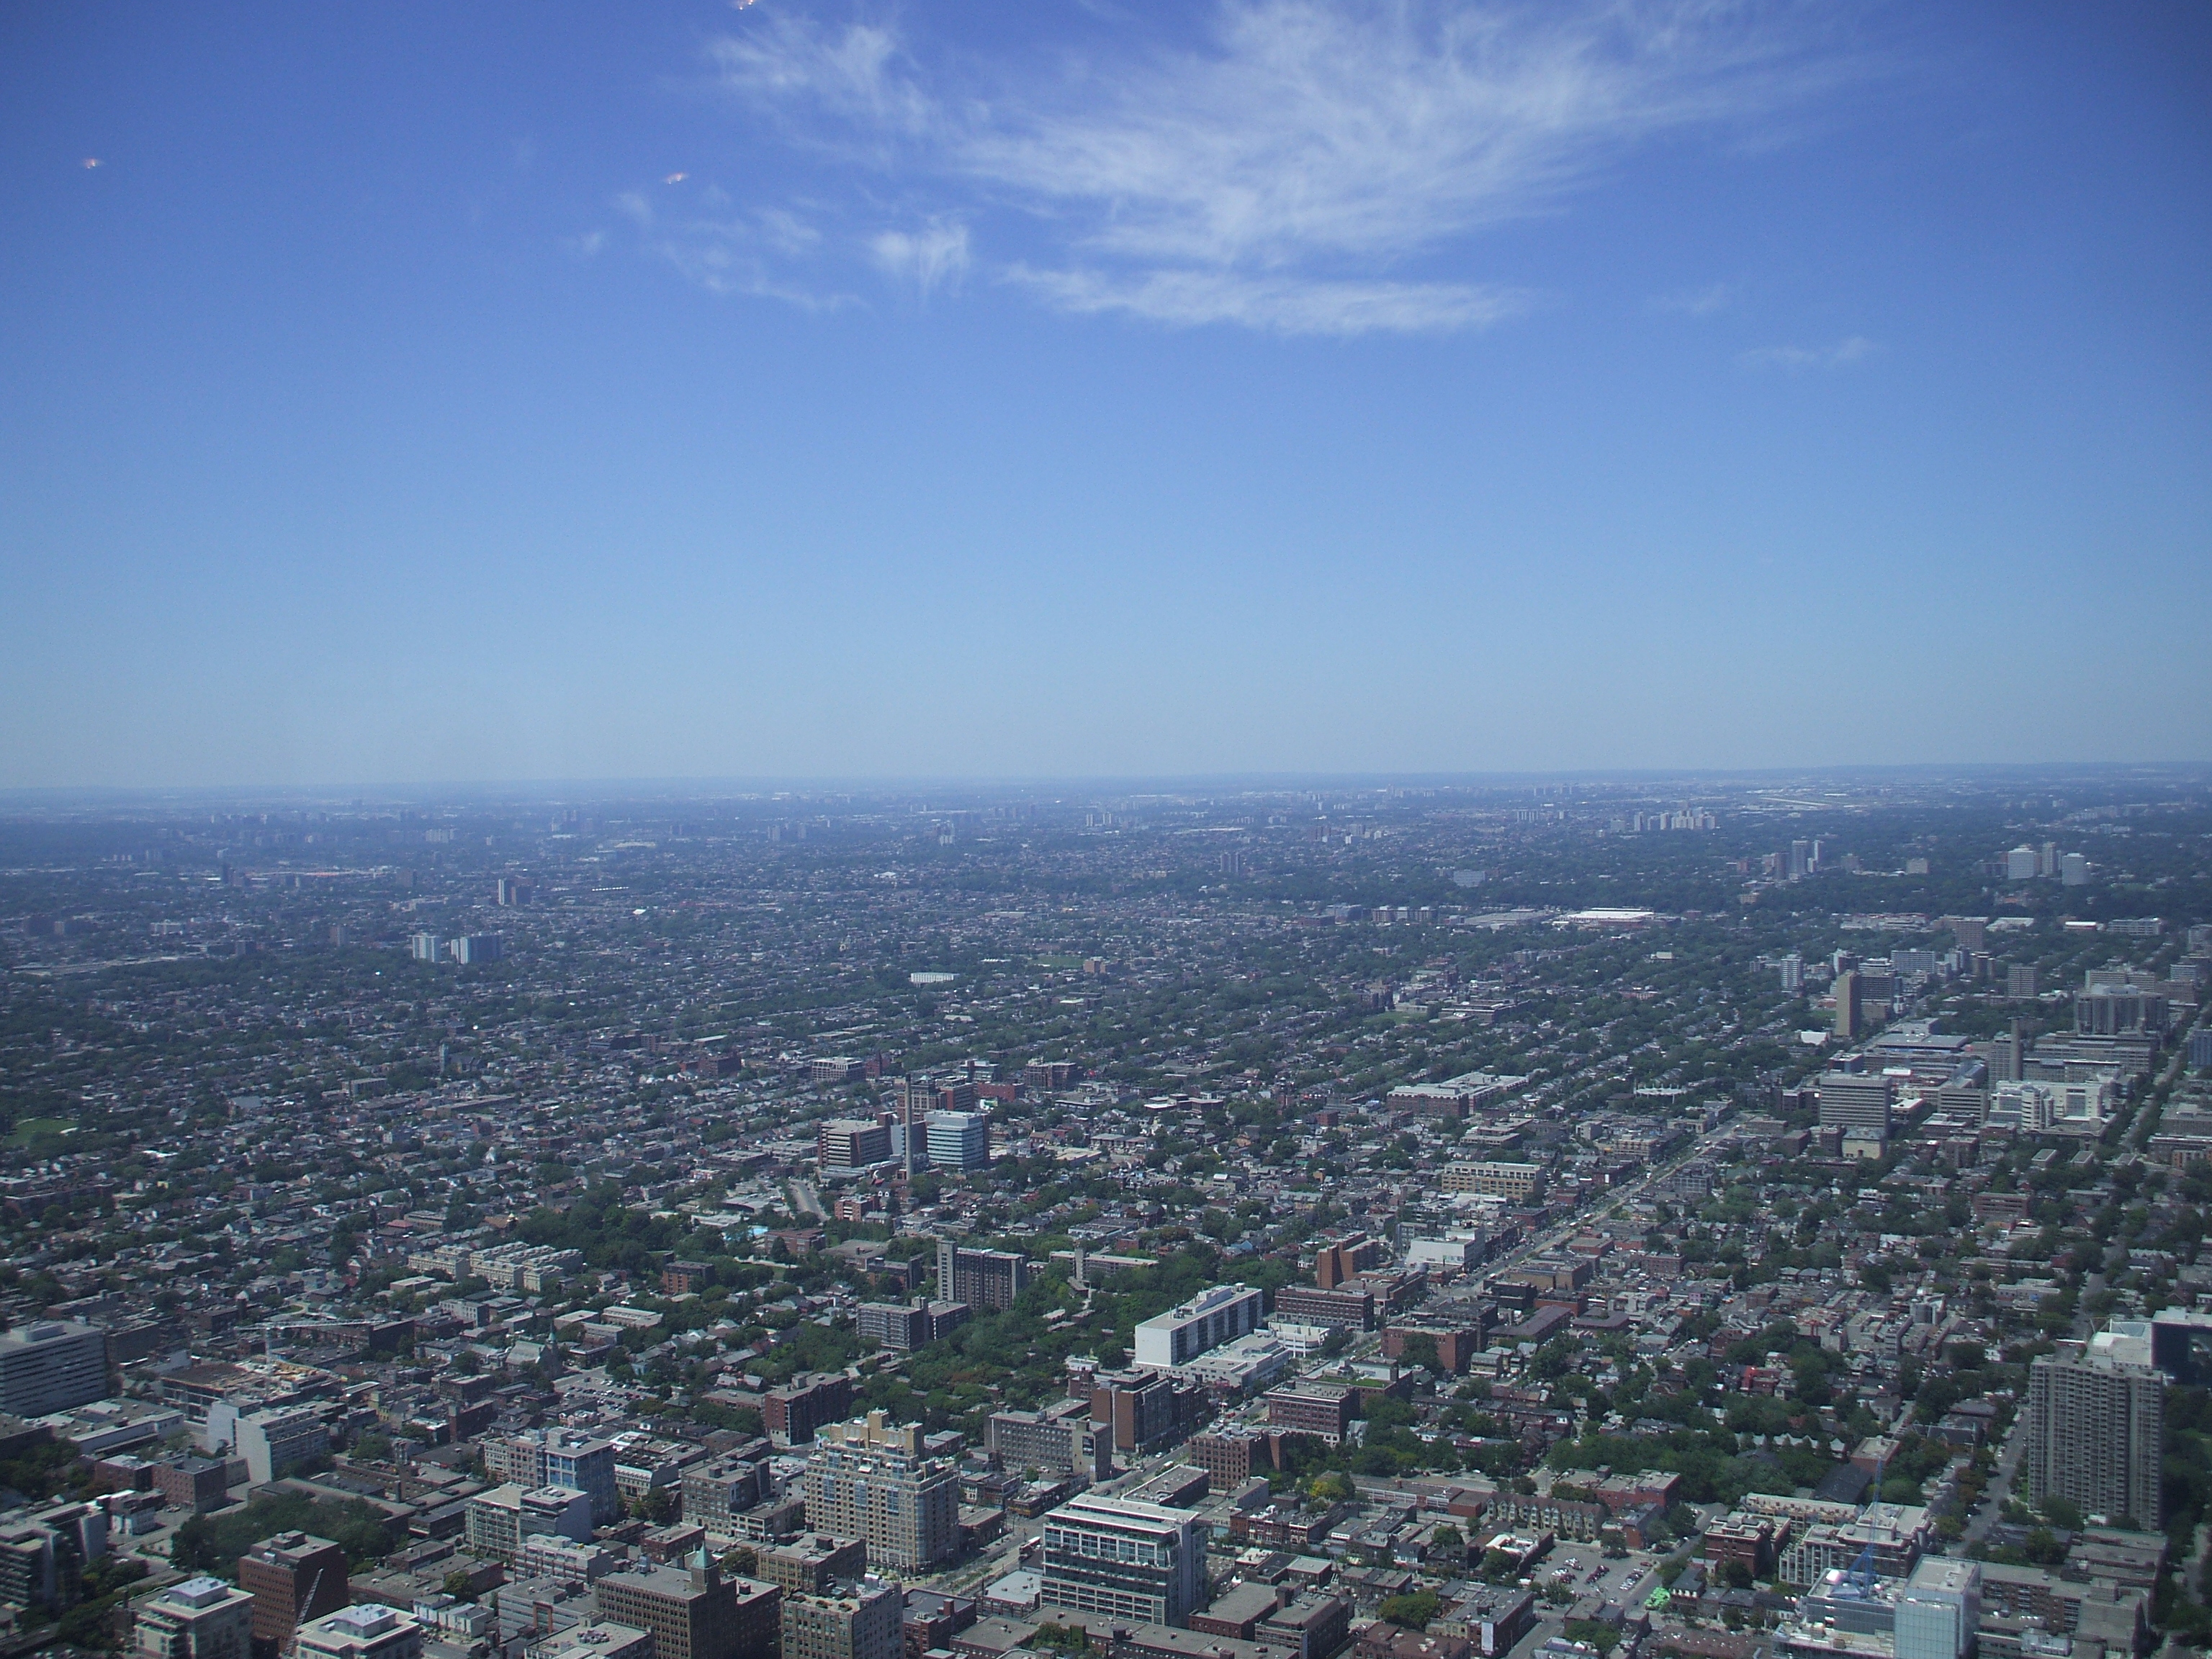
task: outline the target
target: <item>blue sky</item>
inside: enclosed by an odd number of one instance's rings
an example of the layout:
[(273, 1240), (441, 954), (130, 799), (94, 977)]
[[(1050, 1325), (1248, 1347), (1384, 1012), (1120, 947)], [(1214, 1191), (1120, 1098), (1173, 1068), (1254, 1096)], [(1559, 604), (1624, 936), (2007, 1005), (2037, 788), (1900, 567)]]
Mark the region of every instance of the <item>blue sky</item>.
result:
[(0, 786), (1508, 769), (2211, 757), (2212, 14), (2197, 5), (1335, 4), (1287, 0), (860, 5), (761, 0), (745, 6), (11, 7), (0, 22)]

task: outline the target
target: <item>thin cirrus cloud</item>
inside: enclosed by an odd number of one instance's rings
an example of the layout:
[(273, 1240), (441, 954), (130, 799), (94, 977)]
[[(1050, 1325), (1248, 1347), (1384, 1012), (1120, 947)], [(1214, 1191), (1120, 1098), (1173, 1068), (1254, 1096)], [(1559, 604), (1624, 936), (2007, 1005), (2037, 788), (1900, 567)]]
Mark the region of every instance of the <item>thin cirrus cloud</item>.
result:
[(1863, 360), (1880, 349), (1875, 343), (1863, 337), (1852, 336), (1826, 347), (1807, 348), (1792, 344), (1755, 349), (1738, 354), (1736, 361), (1740, 368), (1795, 372), (1838, 368)]
[[(1056, 74), (967, 52), (956, 60), (883, 21), (825, 21), (817, 14), (756, 11), (707, 49), (715, 82), (742, 112), (828, 177), (845, 245), (922, 293), (955, 285), (969, 268), (1068, 313), (1119, 313), (1168, 325), (1224, 324), (1295, 334), (1431, 333), (1486, 327), (1528, 309), (1536, 297), (1513, 283), (1468, 279), (1468, 245), (1486, 228), (1553, 210), (1638, 147), (1675, 134), (1742, 125), (1836, 82), (1848, 59), (1814, 50), (1811, 10), (1751, 0), (1595, 0), (1582, 4), (1445, 3), (1443, 0), (1218, 0), (1195, 46), (1119, 38), (1088, 58), (1063, 53)], [(762, 293), (796, 281), (769, 271), (773, 255), (741, 222), (663, 230), (654, 246), (695, 279)], [(1726, 302), (1720, 297), (1681, 306), (1697, 315)]]
[(969, 264), (969, 232), (965, 223), (936, 222), (915, 231), (884, 230), (871, 240), (870, 251), (877, 264), (887, 273), (912, 283), (925, 300), (937, 288), (956, 286)]
[[(647, 249), (669, 261), (684, 276), (712, 293), (778, 299), (809, 310), (832, 310), (857, 302), (853, 295), (811, 287), (788, 274), (823, 240), (820, 231), (799, 215), (782, 207), (767, 207), (719, 216), (696, 210), (665, 212), (644, 192), (633, 191), (617, 195), (611, 205), (635, 226)], [(574, 242), (580, 252), (595, 254), (604, 244), (604, 234), (595, 231)]]
[(1713, 315), (1728, 309), (1735, 302), (1737, 293), (1734, 285), (1724, 283), (1716, 283), (1654, 296), (1650, 302), (1651, 309), (1659, 312), (1700, 318)]

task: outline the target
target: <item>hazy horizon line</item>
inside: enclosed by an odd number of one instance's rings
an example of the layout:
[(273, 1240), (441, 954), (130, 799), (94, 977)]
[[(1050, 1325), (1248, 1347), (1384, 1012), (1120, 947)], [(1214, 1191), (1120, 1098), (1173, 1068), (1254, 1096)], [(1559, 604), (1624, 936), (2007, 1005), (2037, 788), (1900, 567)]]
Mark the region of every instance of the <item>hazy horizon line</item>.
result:
[(896, 793), (920, 789), (1130, 791), (1136, 787), (1242, 788), (1517, 787), (1522, 784), (1895, 775), (2200, 775), (2212, 780), (2212, 760), (2158, 761), (1918, 762), (1775, 765), (1346, 771), (1273, 770), (1147, 773), (706, 775), (631, 778), (459, 779), (297, 783), (100, 784), (0, 786), (0, 808), (76, 801), (169, 800), (246, 797), (398, 799), (448, 796), (542, 799), (558, 795), (621, 796), (805, 791)]

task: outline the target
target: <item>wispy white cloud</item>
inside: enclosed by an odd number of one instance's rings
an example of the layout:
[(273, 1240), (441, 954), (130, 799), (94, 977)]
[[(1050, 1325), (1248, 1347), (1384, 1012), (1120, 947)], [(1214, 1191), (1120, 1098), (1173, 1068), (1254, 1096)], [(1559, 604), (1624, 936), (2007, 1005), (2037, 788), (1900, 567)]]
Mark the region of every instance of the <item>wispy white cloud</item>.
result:
[(898, 41), (889, 28), (867, 22), (829, 28), (781, 10), (748, 20), (742, 34), (718, 38), (708, 44), (708, 57), (723, 87), (763, 106), (811, 104), (823, 112), (869, 125), (920, 132), (939, 119), (935, 102), (898, 63)]
[(869, 240), (869, 251), (879, 268), (894, 277), (914, 284), (924, 298), (940, 287), (957, 285), (969, 264), (969, 234), (966, 224), (939, 221), (915, 231), (884, 230)]
[(1881, 349), (1875, 342), (1854, 335), (1827, 347), (1808, 349), (1793, 344), (1755, 349), (1738, 354), (1736, 361), (1740, 367), (1755, 369), (1772, 369), (1792, 372), (1841, 367), (1859, 361)]
[(1710, 316), (1727, 309), (1735, 302), (1737, 292), (1734, 285), (1725, 283), (1716, 283), (1706, 285), (1683, 289), (1653, 296), (1649, 303), (1654, 311), (1698, 317)]
[(1516, 291), (1459, 284), (1315, 279), (1289, 275), (1176, 270), (1110, 276), (1094, 270), (1040, 270), (1017, 264), (1005, 273), (1006, 280), (1028, 288), (1057, 309), (1077, 313), (1120, 313), (1172, 325), (1235, 324), (1282, 334), (1352, 336), (1376, 332), (1435, 332), (1485, 326), (1528, 310), (1533, 297)]
[[(676, 218), (659, 210), (642, 191), (624, 191), (613, 198), (611, 207), (637, 228), (647, 251), (667, 260), (686, 278), (711, 292), (778, 299), (810, 310), (834, 309), (855, 303), (855, 296), (798, 280), (791, 272), (793, 264), (819, 247), (822, 232), (793, 210), (776, 207), (720, 217), (696, 215)], [(601, 234), (594, 232), (582, 252), (597, 252)]]
[(789, 10), (751, 12), (708, 50), (715, 81), (745, 111), (825, 167), (852, 194), (851, 215), (883, 220), (881, 196), (943, 232), (885, 231), (860, 239), (880, 270), (927, 288), (957, 280), (971, 260), (1063, 310), (1123, 313), (1172, 324), (1220, 322), (1297, 333), (1432, 332), (1484, 326), (1527, 308), (1526, 297), (1463, 275), (1469, 239), (1501, 222), (1562, 210), (1571, 195), (1642, 145), (1686, 131), (1744, 126), (1837, 79), (1842, 62), (1814, 49), (1822, 12), (1795, 0), (1218, 0), (1190, 44), (1169, 45), (1127, 27), (1052, 69), (945, 57), (878, 18), (825, 21)]

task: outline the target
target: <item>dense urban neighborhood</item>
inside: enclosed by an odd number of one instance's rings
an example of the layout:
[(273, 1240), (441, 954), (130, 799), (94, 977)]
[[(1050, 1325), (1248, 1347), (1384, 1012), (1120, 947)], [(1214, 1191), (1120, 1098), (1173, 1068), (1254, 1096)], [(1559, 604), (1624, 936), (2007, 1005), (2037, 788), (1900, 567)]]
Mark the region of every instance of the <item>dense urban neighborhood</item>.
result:
[(1497, 783), (327, 799), (15, 800), (0, 817), (0, 1653), (125, 1649), (151, 1659), (2114, 1659), (2212, 1640), (2212, 775), (2141, 768)]

